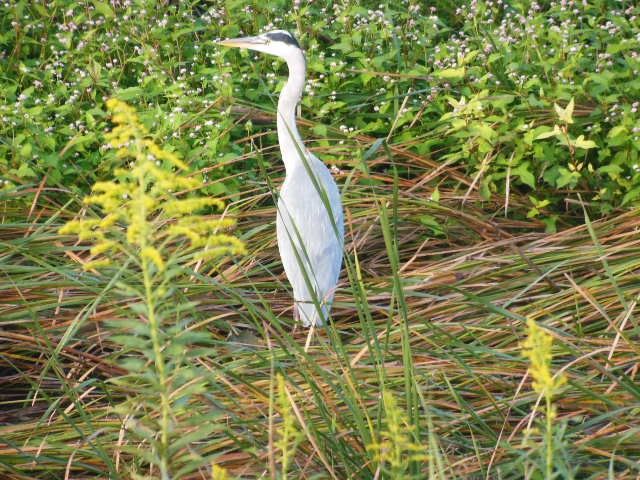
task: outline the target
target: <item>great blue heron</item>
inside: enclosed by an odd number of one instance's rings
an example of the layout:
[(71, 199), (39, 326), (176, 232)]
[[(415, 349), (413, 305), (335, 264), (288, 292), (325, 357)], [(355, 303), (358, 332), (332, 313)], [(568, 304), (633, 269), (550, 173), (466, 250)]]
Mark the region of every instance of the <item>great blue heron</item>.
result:
[(289, 77), (280, 94), (277, 109), (277, 133), (286, 176), (279, 194), (276, 223), (278, 246), (285, 272), (293, 288), (294, 300), (294, 317), (301, 320), (304, 326), (320, 326), (327, 320), (341, 268), (344, 236), (343, 212), (338, 188), (330, 172), (323, 163), (306, 149), (296, 126), (296, 109), (305, 85), (306, 67), (305, 56), (294, 36), (287, 31), (278, 30), (251, 37), (245, 37), (221, 41), (220, 45), (250, 49), (277, 56), (285, 60), (289, 71)]

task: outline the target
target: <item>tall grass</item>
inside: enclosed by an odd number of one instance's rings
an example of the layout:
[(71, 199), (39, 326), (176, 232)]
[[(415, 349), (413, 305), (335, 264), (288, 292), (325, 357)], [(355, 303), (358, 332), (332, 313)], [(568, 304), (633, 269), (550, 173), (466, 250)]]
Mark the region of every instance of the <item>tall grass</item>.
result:
[[(458, 208), (460, 195), (440, 182), (448, 173), (421, 184), (431, 167), (412, 161), (413, 180), (393, 174), (404, 162), (401, 147), (388, 150), (379, 147), (371, 156), (375, 169), (370, 174), (352, 173), (342, 179), (347, 225), (346, 263), (329, 327), (317, 331), (306, 349), (307, 332), (292, 326), (290, 294), (277, 259), (274, 230), (275, 212), (267, 185), (247, 183), (241, 195), (225, 199), (238, 220), (238, 232), (251, 255), (218, 265), (206, 264), (168, 244), (188, 271), (172, 281), (173, 301), (162, 306), (168, 334), (182, 348), (164, 348), (167, 362), (197, 370), (197, 377), (183, 378), (176, 391), (198, 384), (187, 400), (172, 396), (170, 417), (185, 427), (166, 446), (187, 470), (174, 473), (175, 478), (210, 478), (213, 473), (241, 478), (392, 478), (399, 472), (409, 478), (522, 478), (529, 471), (547, 472), (548, 458), (532, 451), (538, 395), (532, 389), (521, 347), (527, 335), (526, 319), (536, 320), (554, 339), (553, 371), (566, 375), (567, 383), (555, 398), (554, 461), (558, 478), (636, 478), (639, 432), (636, 416), (640, 395), (635, 378), (638, 359), (636, 307), (639, 242), (637, 212), (625, 213), (546, 236), (536, 220), (518, 221), (483, 214), (502, 208), (469, 195), (463, 211)], [(147, 448), (158, 441), (129, 415), (151, 412), (130, 402), (141, 385), (125, 381), (133, 365), (152, 384), (158, 380), (133, 339), (114, 338), (106, 322), (122, 324), (133, 304), (119, 294), (120, 284), (142, 287), (127, 263), (107, 275), (78, 270), (90, 246), (72, 245), (57, 233), (58, 227), (75, 216), (78, 204), (56, 205), (53, 192), (40, 191), (31, 215), (15, 198), (32, 194), (26, 189), (3, 197), (2, 254), (0, 258), (2, 311), (2, 413), (0, 463), (6, 478), (122, 477), (158, 474)], [(425, 234), (425, 218), (434, 219), (444, 232)], [(281, 180), (280, 167), (264, 170), (276, 187)], [(122, 425), (140, 430), (135, 438), (122, 431)], [(429, 199), (439, 182), (439, 200)], [(515, 197), (509, 208), (519, 208)]]

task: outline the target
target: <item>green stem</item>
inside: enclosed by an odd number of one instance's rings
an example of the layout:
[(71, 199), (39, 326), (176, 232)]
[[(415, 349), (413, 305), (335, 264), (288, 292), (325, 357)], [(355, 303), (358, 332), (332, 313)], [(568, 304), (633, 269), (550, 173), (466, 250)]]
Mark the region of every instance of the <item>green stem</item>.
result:
[(288, 465), (289, 461), (288, 450), (288, 443), (289, 441), (287, 428), (285, 426), (283, 433), (283, 440), (282, 463), (282, 475), (281, 480), (287, 480), (288, 476)]
[(545, 431), (546, 439), (546, 480), (551, 480), (553, 473), (553, 432), (552, 425), (554, 414), (553, 416), (552, 409), (551, 396), (546, 394), (546, 433)]
[(164, 480), (170, 479), (169, 472), (168, 450), (169, 444), (169, 423), (170, 409), (169, 396), (167, 390), (167, 380), (164, 361), (159, 334), (159, 324), (155, 314), (152, 286), (149, 270), (149, 264), (147, 260), (143, 258), (142, 262), (145, 290), (145, 301), (147, 305), (150, 334), (153, 346), (155, 365), (161, 388), (161, 420), (160, 424), (161, 430), (161, 449), (159, 453), (161, 477)]
[[(169, 467), (169, 431), (170, 405), (164, 357), (162, 351), (162, 343), (160, 337), (160, 325), (155, 313), (154, 291), (149, 262), (146, 258), (142, 257), (141, 262), (145, 292), (145, 300), (152, 344), (154, 353), (154, 362), (160, 386), (161, 416), (160, 423), (160, 450), (157, 455), (160, 461), (159, 466), (162, 480), (170, 480)], [(138, 193), (141, 199), (145, 196), (146, 184), (144, 177), (138, 180), (139, 189)], [(147, 245), (146, 230), (141, 236), (139, 244), (141, 252)], [(143, 210), (142, 217), (146, 223), (146, 213), (143, 200), (138, 203)]]

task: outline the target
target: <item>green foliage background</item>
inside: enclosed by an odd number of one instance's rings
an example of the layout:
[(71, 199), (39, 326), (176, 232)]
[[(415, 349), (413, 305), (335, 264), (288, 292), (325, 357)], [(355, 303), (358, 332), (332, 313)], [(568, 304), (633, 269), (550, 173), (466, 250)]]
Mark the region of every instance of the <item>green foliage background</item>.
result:
[[(238, 122), (230, 107), (232, 96), (241, 104), (272, 110), (285, 67), (275, 59), (220, 49), (215, 40), (277, 27), (295, 31), (307, 51), (309, 79), (302, 110), (311, 127), (307, 134), (319, 146), (334, 145), (324, 152), (324, 160), (345, 169), (368, 168), (362, 160), (362, 135), (385, 139), (471, 175), (484, 198), (501, 197), (515, 190), (530, 194), (531, 215), (540, 215), (553, 230), (558, 216), (579, 191), (597, 216), (640, 199), (638, 103), (640, 96), (640, 15), (634, 2), (480, 2), (453, 4), (446, 2), (302, 2), (292, 9), (288, 2), (119, 2), (54, 0), (50, 2), (4, 2), (0, 7), (0, 68), (0, 161), (5, 189), (46, 178), (48, 185), (85, 189), (96, 179), (110, 175), (113, 165), (101, 149), (106, 122), (104, 100), (114, 95), (133, 104), (158, 140), (167, 140), (195, 168), (212, 168), (248, 152), (233, 141), (255, 131), (256, 127)], [(596, 148), (570, 149), (555, 137), (540, 139), (557, 121), (553, 105), (565, 106), (573, 97), (576, 106), (568, 134), (594, 143)], [(242, 177), (209, 186), (210, 193), (235, 192)], [(229, 176), (229, 168), (220, 168), (210, 175)]]

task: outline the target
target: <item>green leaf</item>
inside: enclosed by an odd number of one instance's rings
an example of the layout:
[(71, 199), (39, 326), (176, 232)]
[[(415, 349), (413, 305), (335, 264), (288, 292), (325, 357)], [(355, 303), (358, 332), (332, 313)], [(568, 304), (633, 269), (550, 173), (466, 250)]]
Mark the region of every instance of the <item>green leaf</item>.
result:
[(32, 145), (29, 143), (25, 143), (20, 149), (20, 155), (25, 158), (29, 158), (31, 157), (32, 149)]
[(470, 130), (473, 134), (478, 136), (490, 142), (494, 141), (498, 135), (496, 131), (488, 123), (484, 122), (475, 122), (470, 125)]
[(612, 180), (618, 179), (623, 170), (619, 165), (613, 164), (609, 164), (598, 168), (599, 173), (607, 174)]
[(578, 172), (573, 171), (573, 172), (563, 167), (558, 168), (559, 176), (556, 180), (556, 185), (558, 188), (562, 188), (566, 186), (573, 188), (577, 182), (580, 176)]
[(419, 221), (429, 230), (432, 235), (439, 236), (444, 234), (444, 230), (439, 222), (434, 216), (430, 215), (423, 215), (419, 217)]
[(640, 187), (636, 187), (625, 194), (622, 201), (622, 205), (638, 200), (640, 197)]
[(16, 173), (20, 178), (30, 178), (35, 177), (37, 176), (33, 169), (26, 163), (22, 163), (18, 169)]
[(149, 347), (150, 341), (144, 338), (132, 335), (110, 335), (110, 340), (123, 346), (128, 347), (136, 351), (143, 351)]
[(95, 0), (92, 1), (92, 2), (97, 12), (104, 16), (106, 18), (112, 18), (116, 15), (115, 14), (113, 10), (108, 3)]
[(365, 161), (369, 159), (375, 155), (375, 154), (383, 144), (385, 140), (385, 138), (377, 138), (373, 143), (367, 150), (364, 154), (363, 157), (363, 161)]
[(434, 72), (434, 76), (441, 79), (448, 80), (460, 79), (464, 78), (466, 70), (464, 66), (459, 68), (453, 68), (441, 70)]
[(526, 161), (521, 163), (518, 167), (512, 169), (512, 174), (518, 177), (523, 183), (532, 188), (535, 188), (535, 179), (534, 175), (530, 172), (530, 162)]
[(473, 50), (465, 55), (461, 62), (465, 65), (466, 65), (472, 62), (478, 55), (480, 53), (479, 50)]
[(121, 100), (126, 101), (136, 98), (140, 96), (144, 93), (143, 89), (139, 87), (130, 87), (125, 89), (121, 90), (116, 93), (117, 98)]
[(313, 126), (312, 130), (314, 134), (319, 136), (321, 137), (325, 137), (327, 136), (327, 132), (328, 130), (326, 125), (322, 124), (317, 124)]
[(559, 119), (567, 124), (571, 124), (574, 123), (572, 116), (574, 109), (574, 102), (573, 97), (568, 104), (566, 108), (562, 108), (557, 104), (554, 103), (554, 107)]
[(597, 148), (597, 144), (594, 141), (590, 140), (585, 140), (583, 135), (581, 135), (571, 143), (577, 148), (586, 149)]
[(627, 135), (628, 131), (627, 127), (623, 125), (617, 125), (619, 126), (614, 127), (608, 132), (607, 137), (610, 138)]
[(554, 129), (553, 130), (545, 131), (536, 135), (534, 139), (534, 141), (548, 138), (553, 137), (560, 135), (562, 133), (558, 126), (559, 125), (554, 125)]

